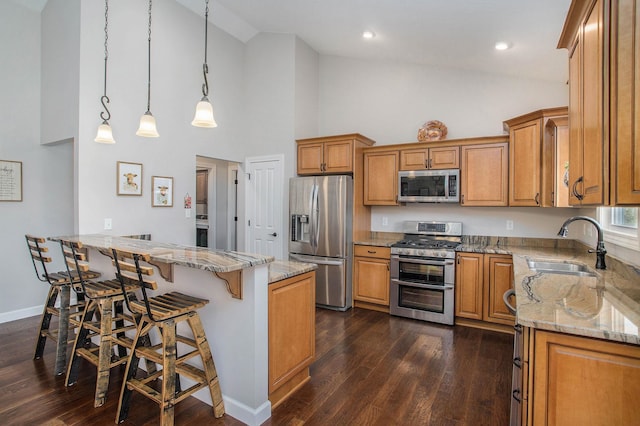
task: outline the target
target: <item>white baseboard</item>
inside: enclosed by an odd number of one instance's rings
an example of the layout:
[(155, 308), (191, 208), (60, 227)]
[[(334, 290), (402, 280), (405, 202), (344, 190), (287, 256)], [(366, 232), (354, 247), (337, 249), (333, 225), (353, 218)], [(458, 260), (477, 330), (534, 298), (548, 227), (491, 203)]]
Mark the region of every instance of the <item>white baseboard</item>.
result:
[(4, 323), (42, 314), (43, 307), (44, 306), (40, 305), (8, 312), (0, 313), (0, 323)]
[[(238, 401), (222, 394), (225, 407), (225, 413), (244, 423), (249, 426), (259, 426), (271, 417), (271, 403), (268, 399), (261, 405), (258, 408), (254, 409)], [(212, 404), (211, 398), (208, 389), (202, 389), (192, 394), (198, 399), (210, 405)], [(193, 383), (181, 376), (181, 380), (186, 383)]]

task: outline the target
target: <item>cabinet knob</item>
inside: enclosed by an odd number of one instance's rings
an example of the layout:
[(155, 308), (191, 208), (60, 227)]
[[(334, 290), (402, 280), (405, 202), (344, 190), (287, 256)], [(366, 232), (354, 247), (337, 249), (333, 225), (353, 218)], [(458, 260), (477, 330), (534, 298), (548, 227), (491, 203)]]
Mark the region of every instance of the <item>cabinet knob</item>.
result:
[(584, 182), (582, 181), (584, 180), (583, 176), (581, 176), (573, 183), (571, 191), (575, 198), (580, 201), (583, 200), (584, 196), (577, 191), (577, 187), (578, 183)]
[(536, 205), (540, 205), (540, 193), (536, 193), (534, 200), (535, 200)]
[(374, 254), (378, 252), (374, 250), (373, 250), (368, 250), (367, 252), (371, 254)]
[(461, 197), (461, 203), (463, 206), (464, 202), (464, 194), (462, 194)]

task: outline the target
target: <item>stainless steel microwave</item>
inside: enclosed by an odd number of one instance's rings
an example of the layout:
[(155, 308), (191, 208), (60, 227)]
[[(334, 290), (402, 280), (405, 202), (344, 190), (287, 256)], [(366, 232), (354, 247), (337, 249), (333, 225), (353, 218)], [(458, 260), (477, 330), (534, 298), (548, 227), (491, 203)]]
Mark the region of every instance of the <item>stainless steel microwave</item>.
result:
[(401, 171), (399, 173), (398, 182), (399, 186), (398, 193), (398, 202), (419, 202), (430, 203), (453, 202), (458, 203), (460, 200), (460, 188), (459, 169), (445, 169), (439, 170)]

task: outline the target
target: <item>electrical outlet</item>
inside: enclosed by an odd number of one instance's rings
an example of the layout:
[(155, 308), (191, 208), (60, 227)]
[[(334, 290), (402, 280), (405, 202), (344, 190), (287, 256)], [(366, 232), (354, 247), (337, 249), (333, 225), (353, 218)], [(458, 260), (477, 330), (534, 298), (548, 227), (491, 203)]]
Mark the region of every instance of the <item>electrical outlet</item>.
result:
[(513, 230), (514, 228), (514, 224), (513, 220), (507, 220), (506, 223), (506, 229), (509, 230)]
[(382, 218), (382, 226), (386, 227), (387, 225), (388, 227), (388, 217), (384, 216)]
[(593, 227), (591, 224), (587, 223), (583, 224), (583, 235), (590, 237), (593, 236)]
[(112, 228), (112, 219), (110, 218), (105, 218), (104, 221), (104, 229), (107, 230), (111, 230)]

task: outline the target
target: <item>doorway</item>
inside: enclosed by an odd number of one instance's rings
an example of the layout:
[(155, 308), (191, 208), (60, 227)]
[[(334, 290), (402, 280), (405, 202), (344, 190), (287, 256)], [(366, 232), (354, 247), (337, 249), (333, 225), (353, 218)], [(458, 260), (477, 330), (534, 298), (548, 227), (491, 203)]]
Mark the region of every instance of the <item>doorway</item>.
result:
[(237, 180), (236, 176), (239, 163), (225, 160), (201, 156), (196, 156), (196, 225), (195, 242), (197, 246), (207, 247), (211, 249), (230, 250), (237, 250)]

